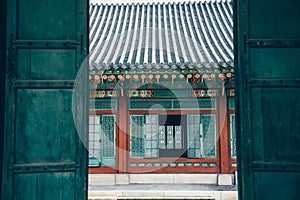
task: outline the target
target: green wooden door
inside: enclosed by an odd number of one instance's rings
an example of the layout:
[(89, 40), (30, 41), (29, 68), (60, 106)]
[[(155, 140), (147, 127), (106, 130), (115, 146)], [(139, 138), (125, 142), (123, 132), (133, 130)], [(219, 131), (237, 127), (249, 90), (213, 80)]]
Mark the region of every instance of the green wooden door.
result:
[(87, 2), (83, 0), (9, 0), (8, 4), (7, 31), (7, 41), (8, 59), (6, 79), (6, 112), (4, 174), (3, 199), (23, 199), (34, 200), (59, 199), (63, 200), (70, 199), (86, 199), (86, 151), (82, 142), (78, 136), (71, 110), (82, 114), (77, 116), (75, 120), (83, 122), (79, 127), (80, 131), (84, 131), (86, 118), (85, 113), (85, 107), (86, 98), (83, 96), (72, 101), (74, 81), (81, 64), (87, 53)]
[(237, 98), (237, 120), (239, 152), (238, 156), (239, 164), (239, 185), (240, 199), (246, 200), (251, 199), (259, 200), (278, 199), (292, 200), (299, 199), (300, 193), (300, 103), (300, 31), (299, 21), (300, 17), (300, 0), (289, 0), (285, 1), (279, 0), (237, 0), (237, 29), (238, 34), (236, 59), (238, 59), (237, 71), (238, 81), (236, 85), (238, 89)]

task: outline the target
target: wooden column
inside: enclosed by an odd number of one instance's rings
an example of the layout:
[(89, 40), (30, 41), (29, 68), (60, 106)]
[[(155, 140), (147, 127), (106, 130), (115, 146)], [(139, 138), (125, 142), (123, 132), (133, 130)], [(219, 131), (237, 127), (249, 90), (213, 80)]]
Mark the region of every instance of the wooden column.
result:
[(219, 139), (220, 143), (220, 171), (222, 174), (226, 174), (230, 173), (230, 158), (229, 154), (230, 150), (230, 135), (228, 125), (229, 120), (228, 117), (228, 106), (226, 94), (223, 95), (225, 96), (219, 96), (219, 122), (220, 126), (219, 127), (220, 135)]
[(127, 135), (128, 127), (127, 128), (128, 121), (128, 104), (126, 94), (125, 90), (124, 92), (124, 96), (120, 96), (118, 105), (119, 105), (118, 109), (119, 113), (118, 124), (117, 123), (118, 127), (119, 133), (118, 131), (119, 137), (118, 136), (119, 141), (118, 154), (118, 169), (119, 173), (127, 173), (127, 157), (129, 148), (127, 146), (128, 133)]

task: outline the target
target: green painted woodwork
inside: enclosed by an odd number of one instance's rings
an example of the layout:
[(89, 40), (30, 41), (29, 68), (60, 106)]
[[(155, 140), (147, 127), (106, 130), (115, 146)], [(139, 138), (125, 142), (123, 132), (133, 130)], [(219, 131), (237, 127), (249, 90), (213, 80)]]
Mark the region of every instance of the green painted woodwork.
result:
[(73, 90), (74, 83), (79, 67), (87, 55), (88, 21), (88, 2), (81, 0), (77, 1), (73, 0), (43, 0), (39, 1), (29, 0), (12, 0), (7, 2), (8, 6), (7, 11), (7, 67), (5, 96), (6, 100), (5, 115), (5, 131), (3, 175), (2, 199), (16, 200), (20, 199), (41, 200), (54, 199), (58, 200), (87, 199), (87, 151), (84, 146), (87, 129), (87, 107), (86, 80), (88, 76), (87, 70), (83, 70), (82, 76), (86, 77), (80, 82), (76, 82), (77, 90)]
[(101, 165), (104, 166), (113, 166), (115, 165), (116, 153), (116, 123), (115, 116), (113, 115), (102, 115), (101, 118), (101, 150), (100, 148), (101, 156)]
[(149, 110), (151, 108), (159, 110), (166, 109), (171, 109), (172, 107), (172, 101), (170, 100), (150, 100), (143, 99), (139, 100), (130, 100), (129, 104), (129, 108), (132, 110)]
[(200, 128), (200, 115), (187, 115), (187, 120), (188, 128), (187, 126), (188, 142), (188, 157), (191, 158), (200, 158), (201, 156), (201, 144), (200, 139), (201, 135)]
[(188, 127), (187, 125), (188, 143), (188, 157), (191, 158), (215, 158), (216, 156), (216, 122), (215, 115), (211, 114), (202, 114), (200, 115), (187, 115), (187, 121)]
[(132, 157), (143, 158), (144, 156), (145, 145), (144, 142), (144, 115), (131, 115), (130, 118), (130, 157)]
[(287, 172), (279, 171), (264, 171), (258, 170), (254, 172), (253, 178), (256, 183), (254, 186), (254, 190), (256, 194), (259, 194), (259, 197), (255, 199), (271, 199), (271, 197), (274, 199), (282, 199), (293, 200), (298, 199), (299, 195), (299, 188), (300, 176), (298, 172), (293, 172), (285, 171)]
[(114, 115), (90, 115), (89, 118), (89, 166), (115, 166), (116, 152), (116, 121)]
[(270, 48), (254, 48), (250, 50), (250, 54), (252, 62), (255, 63), (250, 69), (250, 73), (252, 77), (263, 79), (266, 78), (276, 78), (280, 77), (285, 78), (296, 79), (300, 77), (300, 70), (296, 67), (296, 63), (299, 61), (300, 53), (297, 48), (278, 48), (274, 49)]
[[(284, 3), (279, 0), (267, 0), (263, 1), (255, 0), (251, 0), (249, 4), (249, 10), (248, 14), (249, 18), (249, 30), (250, 38), (257, 39), (299, 39), (300, 31), (298, 24), (298, 20), (300, 16), (299, 11), (299, 2), (296, 0), (288, 0)], [(241, 3), (245, 5), (248, 0)], [(245, 16), (239, 16), (244, 18)]]
[(181, 109), (186, 110), (184, 109), (189, 109), (196, 110), (194, 109), (201, 110), (207, 110), (216, 109), (216, 99), (212, 99), (206, 98), (208, 99), (178, 99), (173, 101), (173, 109)]
[(202, 137), (200, 138), (201, 142), (201, 151), (202, 157), (209, 158), (215, 158), (216, 156), (216, 119), (215, 115), (211, 114), (202, 114), (200, 120), (200, 130)]
[(236, 138), (236, 130), (235, 126), (236, 128), (235, 121), (235, 114), (230, 114), (230, 140), (231, 156), (232, 158), (236, 158), (237, 154), (236, 156), (236, 141), (237, 143)]
[(159, 156), (158, 139), (158, 115), (145, 115), (145, 130), (144, 128), (145, 136), (145, 153), (144, 157), (147, 158), (156, 158)]
[(14, 183), (15, 193), (13, 199), (22, 199), (26, 200), (37, 199), (49, 200), (56, 199), (77, 199), (76, 194), (69, 191), (75, 191), (75, 174), (72, 172), (57, 173), (53, 172), (53, 173), (26, 174), (18, 174), (14, 175)]
[(179, 98), (190, 97), (192, 93), (192, 90), (191, 89), (187, 89), (185, 90), (154, 90), (154, 97), (157, 98)]
[[(76, 142), (76, 131), (72, 115), (70, 115), (72, 109), (70, 104), (66, 104), (65, 102), (72, 102), (72, 90), (62, 89), (59, 90), (55, 89), (18, 89), (16, 95), (17, 100), (16, 103), (16, 125), (14, 153), (14, 164), (24, 164), (44, 162), (75, 162), (75, 151), (74, 147)], [(56, 106), (53, 110), (53, 98), (56, 102)], [(40, 112), (42, 111), (48, 111), (46, 112)]]
[(117, 108), (117, 99), (102, 99), (100, 100), (92, 100), (88, 101), (90, 102), (89, 104), (90, 110), (116, 110)]
[(236, 50), (235, 58), (238, 59), (235, 66), (239, 66), (236, 72), (236, 129), (238, 150), (237, 156), (239, 175), (239, 199), (248, 200), (262, 199), (266, 200), (277, 199), (293, 200), (299, 198), (300, 168), (300, 114), (299, 107), (300, 89), (299, 81), (300, 31), (299, 22), (300, 14), (299, 10), (300, 4), (298, 0), (277, 1), (271, 0), (238, 0), (235, 5), (237, 9)]
[(235, 100), (231, 98), (229, 99), (228, 100), (228, 108), (231, 110), (235, 110)]
[[(65, 50), (57, 49), (53, 50), (49, 49), (19, 49), (17, 52), (18, 63), (19, 63), (17, 71), (17, 78), (22, 79), (29, 80), (27, 79), (38, 80), (42, 79), (45, 80), (63, 80), (67, 79), (70, 80), (74, 80), (76, 76), (76, 52), (73, 50)], [(51, 60), (51, 62), (48, 61)], [(43, 66), (43, 68), (40, 67)]]
[[(257, 162), (276, 162), (280, 161), (280, 163), (300, 163), (300, 134), (298, 130), (300, 130), (300, 114), (296, 110), (300, 107), (299, 98), (300, 88), (252, 88), (251, 93), (253, 94), (251, 100), (254, 105), (251, 105), (253, 112), (252, 117), (254, 121), (252, 127), (256, 131), (252, 133), (254, 137), (253, 140), (253, 159)], [(283, 112), (279, 115), (278, 113), (281, 109), (283, 99), (278, 97), (278, 94), (289, 98), (284, 100), (284, 109), (292, 112)], [(254, 123), (256, 121), (261, 123)]]
[[(18, 26), (17, 38), (23, 40), (75, 40), (77, 35), (76, 29), (78, 8), (75, 0), (68, 0), (63, 3), (59, 0), (55, 0), (28, 1), (23, 0), (18, 2), (17, 7), (18, 8), (17, 19), (17, 28)], [(85, 8), (80, 8), (81, 11)], [(82, 7), (83, 5), (81, 2), (80, 4)]]
[(101, 131), (100, 115), (89, 115), (89, 166), (99, 166), (101, 162), (100, 148), (101, 138)]
[(181, 99), (169, 100), (165, 99), (157, 100), (158, 99), (150, 100), (142, 99), (138, 100), (134, 99), (131, 99), (129, 103), (129, 108), (132, 110), (147, 110), (151, 109), (156, 110), (181, 110), (179, 109), (186, 110), (196, 110), (194, 109), (203, 110), (207, 110), (216, 109), (216, 100), (214, 99)]
[(131, 115), (130, 118), (130, 156), (136, 158), (158, 158), (159, 154), (159, 146), (158, 121), (158, 115)]

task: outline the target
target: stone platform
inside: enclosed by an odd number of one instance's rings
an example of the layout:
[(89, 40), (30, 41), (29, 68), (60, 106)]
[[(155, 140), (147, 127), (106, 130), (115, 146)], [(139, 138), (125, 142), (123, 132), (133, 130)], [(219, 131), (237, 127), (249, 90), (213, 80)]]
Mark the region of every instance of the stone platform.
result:
[(181, 200), (185, 199), (218, 200), (237, 200), (237, 186), (222, 186), (206, 184), (142, 184), (131, 184), (129, 185), (122, 185), (100, 186), (89, 186), (89, 200), (101, 200), (105, 199), (109, 200), (134, 199), (154, 199), (177, 199)]
[(105, 199), (110, 200), (141, 199), (148, 200), (163, 199), (176, 200), (174, 199), (182, 200), (186, 199), (213, 200), (238, 200), (237, 189), (237, 185), (235, 185), (235, 176), (232, 174), (223, 175), (213, 174), (100, 174), (89, 174), (89, 200), (103, 200)]
[(92, 186), (97, 185), (118, 185), (139, 184), (204, 184), (227, 185), (234, 185), (236, 181), (234, 174), (89, 174), (89, 185)]

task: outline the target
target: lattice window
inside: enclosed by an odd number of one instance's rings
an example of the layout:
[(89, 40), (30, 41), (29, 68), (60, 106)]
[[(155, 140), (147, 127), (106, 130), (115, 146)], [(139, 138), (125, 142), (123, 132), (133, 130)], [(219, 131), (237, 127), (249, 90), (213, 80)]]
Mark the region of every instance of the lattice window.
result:
[(116, 133), (115, 126), (115, 116), (111, 115), (90, 115), (89, 118), (89, 166), (115, 166), (115, 137)]
[(209, 114), (201, 115), (200, 124), (200, 129), (202, 137), (202, 147), (201, 151), (202, 153), (202, 157), (206, 157), (204, 158), (211, 157), (216, 157), (216, 122), (215, 115)]
[(130, 155), (131, 157), (146, 158), (156, 158), (159, 156), (159, 152), (158, 145), (159, 147), (158, 132), (158, 115), (131, 115), (130, 118)]
[(156, 158), (159, 156), (158, 143), (158, 115), (145, 115), (145, 158)]
[(167, 149), (174, 149), (174, 145), (173, 130), (173, 126), (166, 126), (167, 132)]
[(231, 156), (232, 158), (236, 158), (236, 136), (235, 121), (235, 114), (230, 114), (230, 132), (231, 148)]
[(165, 132), (165, 126), (159, 126), (159, 149), (166, 149), (166, 148), (165, 139), (166, 141)]
[(130, 118), (130, 156), (133, 157), (144, 157), (144, 133), (143, 129), (144, 125), (144, 116), (142, 115), (131, 115)]
[(188, 115), (187, 118), (188, 129), (187, 127), (188, 135), (188, 157), (191, 158), (200, 158), (201, 156), (201, 151), (200, 153), (201, 148), (200, 141), (200, 115)]
[(200, 115), (188, 115), (187, 122), (188, 126), (188, 157), (191, 158), (209, 158), (216, 157), (216, 122), (215, 115), (211, 114), (202, 114)]
[(90, 115), (89, 118), (89, 166), (99, 166), (101, 158), (100, 153), (100, 116), (98, 115)]
[(175, 149), (181, 149), (183, 148), (182, 139), (182, 126), (175, 126)]
[(102, 115), (102, 122), (101, 126), (102, 138), (102, 165), (107, 166), (111, 166), (115, 165), (115, 139), (116, 141), (115, 134), (115, 116), (111, 115)]

